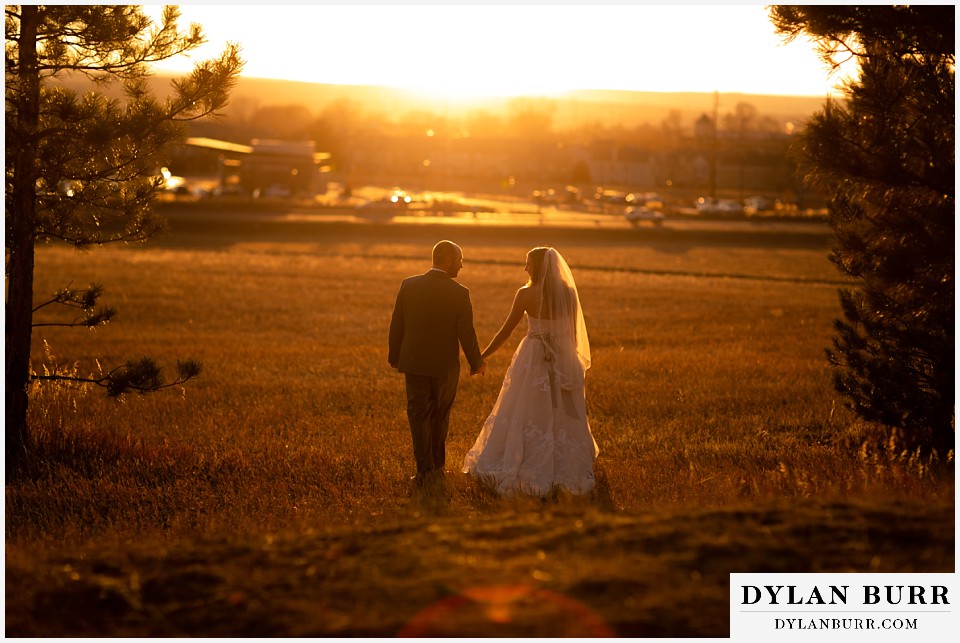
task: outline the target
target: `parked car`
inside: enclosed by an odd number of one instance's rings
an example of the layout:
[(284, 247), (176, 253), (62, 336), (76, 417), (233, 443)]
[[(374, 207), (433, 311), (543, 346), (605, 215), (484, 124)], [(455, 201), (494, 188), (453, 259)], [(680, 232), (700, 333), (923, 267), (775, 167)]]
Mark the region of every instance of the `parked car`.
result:
[(739, 214), (743, 214), (743, 206), (736, 201), (724, 199), (717, 199), (709, 197), (702, 197), (697, 200), (696, 207), (698, 214), (707, 215), (716, 215)]
[(661, 211), (643, 206), (630, 206), (626, 208), (625, 216), (628, 221), (636, 225), (643, 221), (649, 221), (657, 225), (661, 225), (666, 217)]
[(388, 194), (382, 198), (365, 202), (356, 206), (357, 210), (380, 212), (393, 212), (399, 210), (406, 210), (413, 202), (413, 198), (403, 190), (399, 188), (392, 188)]
[(605, 189), (601, 187), (597, 187), (594, 195), (594, 199), (604, 204), (621, 205), (626, 205), (629, 203), (627, 199), (628, 194), (621, 191), (610, 189)]
[(775, 205), (774, 201), (765, 197), (759, 196), (755, 196), (744, 199), (744, 211), (748, 214), (755, 214), (759, 212), (769, 211), (774, 209)]
[(287, 186), (275, 183), (263, 188), (255, 188), (252, 195), (256, 199), (286, 199), (292, 197), (292, 190)]
[(404, 207), (408, 205), (413, 201), (412, 197), (403, 190), (399, 188), (393, 188), (389, 197), (389, 201), (399, 207)]
[(664, 201), (656, 192), (648, 192), (644, 193), (631, 193), (626, 196), (626, 201), (629, 205), (638, 206), (644, 206), (653, 209), (662, 209), (666, 206)]

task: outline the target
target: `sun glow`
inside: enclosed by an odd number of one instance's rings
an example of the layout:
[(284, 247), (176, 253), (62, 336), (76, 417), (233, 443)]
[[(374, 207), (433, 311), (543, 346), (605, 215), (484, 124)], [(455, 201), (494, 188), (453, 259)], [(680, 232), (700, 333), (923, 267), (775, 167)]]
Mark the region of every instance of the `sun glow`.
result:
[[(348, 5), (180, 5), (184, 22), (200, 22), (209, 41), (192, 59), (215, 56), (228, 41), (240, 43), (246, 64), (244, 76), (333, 84), (372, 85), (412, 89), (435, 98), (464, 101), (494, 96), (547, 95), (578, 89), (598, 89), (665, 92), (720, 92), (821, 96), (831, 93), (839, 77), (830, 76), (809, 43), (799, 41), (783, 46), (762, 5), (662, 6), (630, 5), (439, 5)], [(185, 71), (193, 63), (183, 56), (157, 67), (157, 71)], [(159, 15), (159, 6), (147, 8)]]

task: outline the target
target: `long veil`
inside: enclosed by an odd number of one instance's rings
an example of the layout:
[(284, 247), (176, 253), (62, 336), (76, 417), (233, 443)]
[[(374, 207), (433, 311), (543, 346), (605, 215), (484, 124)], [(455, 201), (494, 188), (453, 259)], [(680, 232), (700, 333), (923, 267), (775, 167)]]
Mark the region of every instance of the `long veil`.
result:
[(582, 385), (585, 371), (591, 366), (589, 342), (577, 288), (571, 270), (557, 249), (549, 248), (545, 253), (541, 276), (541, 301), (538, 316), (547, 327), (549, 340), (547, 344), (548, 357), (554, 361), (553, 367), (562, 389), (569, 389)]

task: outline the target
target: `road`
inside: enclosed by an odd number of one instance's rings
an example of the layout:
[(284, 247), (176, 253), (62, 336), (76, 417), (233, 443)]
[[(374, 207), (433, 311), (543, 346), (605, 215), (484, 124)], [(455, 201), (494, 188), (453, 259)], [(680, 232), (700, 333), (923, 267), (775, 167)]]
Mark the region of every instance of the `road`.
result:
[[(377, 207), (377, 201), (388, 200), (391, 191), (380, 188), (364, 188), (356, 193), (366, 201), (365, 207), (345, 207), (341, 214), (359, 221), (368, 220), (387, 220), (398, 223), (444, 223), (454, 225), (475, 224), (473, 225), (576, 227), (615, 229), (650, 228), (654, 227), (682, 231), (770, 232), (808, 234), (829, 234), (829, 228), (826, 223), (816, 219), (785, 220), (781, 218), (764, 220), (760, 218), (729, 220), (708, 219), (685, 213), (667, 217), (662, 223), (645, 222), (629, 223), (620, 212), (607, 214), (576, 207), (548, 205), (539, 206), (531, 201), (504, 197), (467, 197), (457, 192), (428, 192), (411, 195), (415, 201), (407, 208), (395, 208), (384, 202), (383, 207)], [(443, 203), (450, 204), (449, 212), (440, 208)], [(432, 210), (424, 207), (428, 202), (434, 204)]]
[(825, 236), (829, 234), (829, 225), (819, 221), (797, 221), (744, 219), (740, 220), (710, 220), (691, 217), (668, 217), (661, 223), (643, 222), (636, 224), (630, 223), (620, 216), (545, 208), (539, 213), (524, 210), (514, 211), (506, 210), (494, 212), (424, 212), (397, 210), (366, 210), (334, 209), (317, 212), (298, 210), (271, 216), (293, 221), (335, 221), (360, 223), (371, 222), (404, 224), (472, 226), (578, 228), (613, 230), (658, 230), (684, 232), (755, 232)]
[(539, 206), (529, 200), (499, 195), (469, 196), (456, 192), (432, 192), (411, 193), (412, 202), (408, 205), (393, 205), (389, 199), (398, 190), (370, 187), (354, 190), (350, 198), (344, 200), (337, 194), (322, 195), (314, 202), (294, 202), (264, 199), (253, 200), (221, 199), (166, 202), (160, 208), (169, 213), (192, 211), (193, 218), (200, 212), (237, 221), (252, 221), (424, 225), (441, 225), (483, 227), (559, 228), (617, 232), (622, 231), (709, 234), (763, 233), (825, 239), (830, 235), (829, 225), (818, 219), (757, 217), (726, 220), (700, 217), (691, 211), (669, 212), (662, 222), (628, 222), (621, 211), (605, 213), (583, 207), (547, 204)]

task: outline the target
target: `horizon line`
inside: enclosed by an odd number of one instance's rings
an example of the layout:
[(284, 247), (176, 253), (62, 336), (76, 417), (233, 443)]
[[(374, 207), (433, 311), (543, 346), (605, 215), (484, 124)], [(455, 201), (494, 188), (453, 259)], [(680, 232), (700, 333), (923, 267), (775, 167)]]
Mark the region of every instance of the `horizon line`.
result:
[[(703, 90), (681, 89), (672, 90), (652, 89), (638, 89), (587, 87), (581, 88), (535, 91), (516, 93), (512, 92), (488, 93), (478, 92), (474, 94), (467, 90), (462, 91), (463, 97), (443, 96), (447, 94), (456, 94), (459, 90), (447, 90), (425, 86), (384, 84), (373, 82), (351, 82), (317, 81), (298, 79), (241, 75), (237, 80), (263, 81), (324, 86), (377, 89), (382, 89), (413, 93), (432, 94), (439, 98), (465, 102), (481, 100), (492, 100), (525, 97), (555, 97), (567, 94), (592, 92), (601, 93), (646, 94), (659, 94), (738, 95), (780, 98), (821, 99), (837, 96), (829, 92), (823, 95), (767, 93), (743, 90), (723, 90), (715, 89)], [(154, 74), (161, 77), (176, 76), (176, 71)]]

